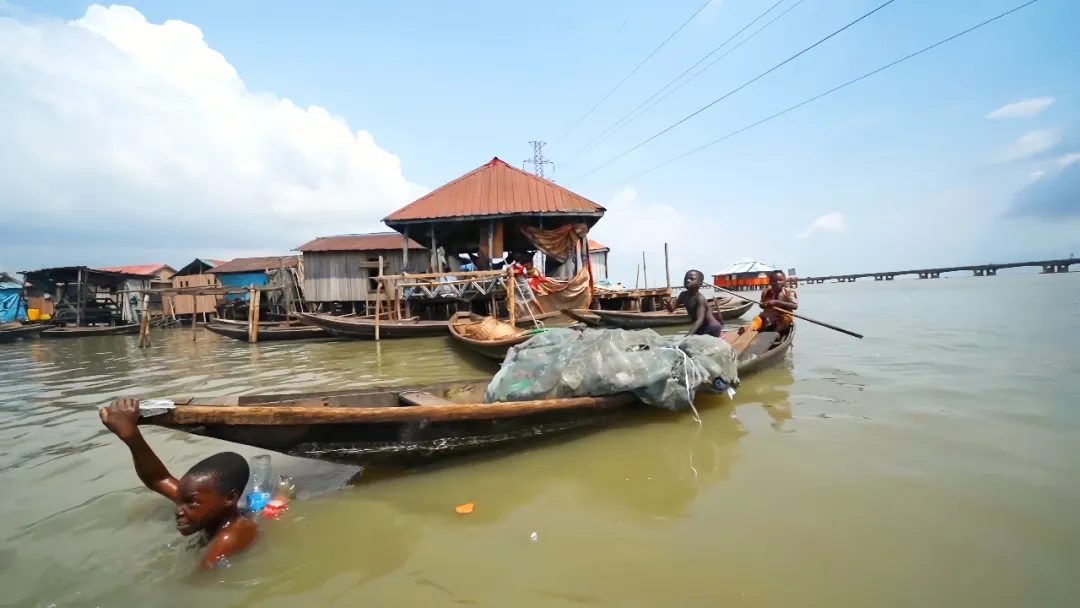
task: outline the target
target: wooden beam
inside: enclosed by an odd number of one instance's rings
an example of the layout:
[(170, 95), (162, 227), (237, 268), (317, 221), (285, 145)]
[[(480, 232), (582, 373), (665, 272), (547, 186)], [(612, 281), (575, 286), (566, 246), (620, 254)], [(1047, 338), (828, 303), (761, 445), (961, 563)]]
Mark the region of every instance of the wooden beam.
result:
[(516, 322), (516, 299), (517, 283), (512, 266), (507, 265), (507, 281), (506, 285), (507, 293), (507, 302), (510, 326), (515, 326)]
[(408, 245), (409, 241), (409, 231), (408, 226), (403, 227), (402, 262), (403, 267), (402, 272), (408, 272), (408, 255), (409, 249)]
[(377, 283), (377, 288), (375, 296), (376, 301), (375, 320), (374, 326), (375, 334), (375, 340), (380, 342), (380, 327), (381, 305), (381, 296), (383, 285), (382, 273), (383, 269), (383, 256), (380, 255), (378, 260), (379, 266), (379, 279)]

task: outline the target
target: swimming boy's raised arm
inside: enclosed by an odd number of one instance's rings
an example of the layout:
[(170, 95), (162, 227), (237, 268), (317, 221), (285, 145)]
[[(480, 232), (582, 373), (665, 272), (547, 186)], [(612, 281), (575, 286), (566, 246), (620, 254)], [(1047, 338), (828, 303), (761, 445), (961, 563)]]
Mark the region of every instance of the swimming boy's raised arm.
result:
[(178, 482), (171, 474), (146, 442), (138, 428), (139, 410), (138, 399), (120, 399), (109, 406), (98, 411), (103, 424), (129, 447), (136, 472), (141, 481), (150, 489), (171, 500), (176, 501)]

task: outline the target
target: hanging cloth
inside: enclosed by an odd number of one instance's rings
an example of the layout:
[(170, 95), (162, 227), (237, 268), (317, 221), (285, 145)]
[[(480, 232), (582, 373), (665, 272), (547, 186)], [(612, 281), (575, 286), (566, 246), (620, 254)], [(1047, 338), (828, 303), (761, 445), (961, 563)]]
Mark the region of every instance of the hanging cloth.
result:
[(529, 226), (523, 226), (519, 229), (525, 237), (541, 251), (557, 260), (560, 264), (565, 262), (574, 253), (576, 244), (587, 235), (588, 229), (587, 225), (582, 223), (569, 224), (550, 230), (546, 230)]

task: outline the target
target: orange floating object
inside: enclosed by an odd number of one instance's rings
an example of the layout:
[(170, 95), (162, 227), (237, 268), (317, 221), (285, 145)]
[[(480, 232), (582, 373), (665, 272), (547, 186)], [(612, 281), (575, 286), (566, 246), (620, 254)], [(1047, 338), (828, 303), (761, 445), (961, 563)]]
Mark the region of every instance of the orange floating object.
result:
[(467, 514), (472, 513), (475, 507), (475, 504), (470, 502), (459, 505), (455, 508), (455, 512), (459, 514)]

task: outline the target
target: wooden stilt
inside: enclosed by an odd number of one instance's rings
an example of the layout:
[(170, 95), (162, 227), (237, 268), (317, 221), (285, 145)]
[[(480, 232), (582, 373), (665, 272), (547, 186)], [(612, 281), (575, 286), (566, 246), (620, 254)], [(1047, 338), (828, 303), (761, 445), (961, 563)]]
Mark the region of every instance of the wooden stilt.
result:
[(510, 323), (513, 327), (516, 323), (516, 293), (517, 283), (512, 266), (507, 266), (507, 303)]
[(383, 285), (382, 275), (383, 273), (383, 256), (379, 256), (379, 266), (378, 270), (379, 274), (378, 282), (375, 297), (376, 301), (375, 320), (375, 338), (376, 342), (380, 342), (380, 327), (381, 305), (381, 296)]
[(150, 337), (149, 333), (150, 323), (149, 314), (148, 310), (150, 297), (149, 293), (144, 293), (142, 297), (140, 312), (140, 333), (139, 348), (150, 347)]
[(664, 245), (665, 273), (666, 279), (666, 285), (669, 290), (671, 287), (671, 282), (670, 277), (669, 262), (668, 245), (666, 242)]
[(642, 265), (643, 287), (644, 289), (648, 289), (647, 271), (646, 264), (645, 253), (643, 250), (642, 255)]

